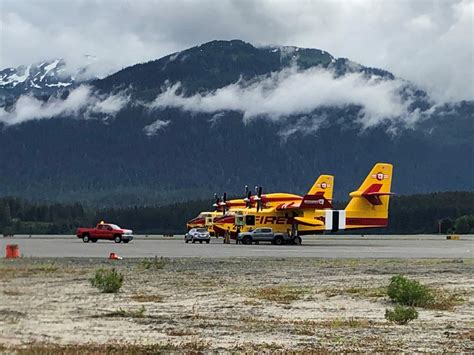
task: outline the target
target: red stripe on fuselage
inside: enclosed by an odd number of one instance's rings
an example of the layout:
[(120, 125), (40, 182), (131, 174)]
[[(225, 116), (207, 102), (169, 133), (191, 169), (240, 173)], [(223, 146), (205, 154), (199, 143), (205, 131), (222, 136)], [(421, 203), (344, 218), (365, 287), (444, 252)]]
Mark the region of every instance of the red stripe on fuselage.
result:
[(387, 226), (388, 224), (388, 219), (386, 218), (346, 218), (346, 225), (361, 225), (382, 226)]
[(230, 223), (234, 224), (235, 222), (235, 216), (233, 215), (228, 216), (216, 217), (215, 217), (213, 222), (214, 224), (219, 223)]
[(189, 224), (205, 224), (205, 219), (203, 218), (195, 218), (187, 222)]

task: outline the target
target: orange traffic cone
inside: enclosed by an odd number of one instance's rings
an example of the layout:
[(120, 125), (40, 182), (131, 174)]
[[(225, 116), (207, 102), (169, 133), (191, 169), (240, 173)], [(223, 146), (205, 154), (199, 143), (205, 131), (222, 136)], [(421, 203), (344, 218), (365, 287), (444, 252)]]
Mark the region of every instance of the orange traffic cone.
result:
[(109, 259), (114, 260), (121, 260), (122, 258), (117, 255), (118, 254), (112, 252), (111, 254), (110, 252)]

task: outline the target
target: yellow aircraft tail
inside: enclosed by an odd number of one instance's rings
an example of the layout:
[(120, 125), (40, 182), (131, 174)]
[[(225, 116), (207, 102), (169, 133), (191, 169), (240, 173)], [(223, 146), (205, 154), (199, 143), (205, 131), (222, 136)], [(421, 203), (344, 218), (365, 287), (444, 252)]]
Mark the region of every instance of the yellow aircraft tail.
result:
[(345, 209), (346, 217), (346, 229), (355, 228), (361, 228), (381, 226), (386, 226), (388, 222), (388, 215), (389, 201), (391, 194), (391, 185), (393, 174), (393, 165), (386, 163), (377, 163), (372, 169), (369, 174), (359, 188), (356, 191), (349, 193), (352, 198)]
[(304, 196), (299, 208), (322, 209), (332, 208), (332, 203), (334, 184), (334, 176), (330, 175), (320, 175), (306, 195)]
[(309, 195), (322, 194), (327, 200), (332, 201), (333, 196), (334, 182), (334, 176), (330, 175), (320, 175), (311, 188), (308, 192), (307, 195)]

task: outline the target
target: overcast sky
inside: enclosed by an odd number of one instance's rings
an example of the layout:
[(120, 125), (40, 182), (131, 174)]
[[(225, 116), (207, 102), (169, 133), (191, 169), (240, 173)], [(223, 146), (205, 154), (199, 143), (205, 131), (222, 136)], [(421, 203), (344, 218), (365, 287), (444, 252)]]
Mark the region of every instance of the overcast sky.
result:
[(256, 45), (272, 44), (319, 48), (328, 51), (336, 57), (346, 57), (362, 64), (386, 69), (425, 88), (438, 100), (474, 99), (474, 0), (400, 1), (377, 0), (351, 1), (286, 1), (204, 0), (200, 1), (98, 0), (0, 0), (0, 68), (28, 64), (55, 57), (64, 57), (72, 66), (82, 65), (85, 54), (97, 57), (96, 70), (102, 75), (132, 64), (153, 59), (215, 39), (241, 39)]

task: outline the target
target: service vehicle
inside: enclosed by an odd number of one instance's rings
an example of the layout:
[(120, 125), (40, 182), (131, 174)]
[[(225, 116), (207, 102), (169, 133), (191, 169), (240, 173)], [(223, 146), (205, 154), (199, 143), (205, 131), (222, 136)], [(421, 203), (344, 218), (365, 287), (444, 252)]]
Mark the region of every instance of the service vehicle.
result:
[(201, 244), (204, 240), (206, 243), (210, 243), (210, 238), (211, 238), (210, 234), (206, 228), (191, 228), (188, 233), (185, 234), (184, 239), (187, 244), (190, 240), (193, 244), (194, 243), (198, 240)]
[(78, 228), (76, 232), (76, 236), (82, 239), (84, 243), (92, 242), (94, 243), (101, 239), (108, 240), (112, 240), (116, 243), (127, 243), (133, 240), (133, 231), (128, 229), (124, 229), (114, 224), (99, 222), (95, 228)]
[(256, 229), (238, 234), (237, 241), (238, 243), (247, 244), (258, 243), (264, 241), (270, 242), (276, 245), (281, 245), (291, 241), (291, 239), (289, 235), (285, 233), (274, 233), (272, 228), (256, 228)]

